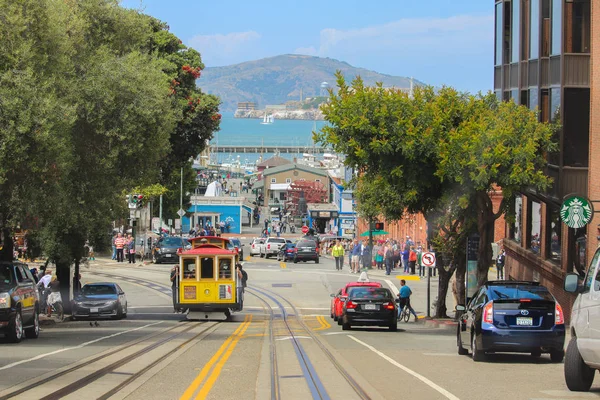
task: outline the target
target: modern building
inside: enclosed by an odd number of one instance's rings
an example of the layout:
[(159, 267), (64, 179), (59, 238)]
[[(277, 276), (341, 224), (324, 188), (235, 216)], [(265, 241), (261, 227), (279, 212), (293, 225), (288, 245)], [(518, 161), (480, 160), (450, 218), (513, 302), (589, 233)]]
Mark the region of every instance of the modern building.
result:
[(495, 17), (494, 90), (499, 99), (518, 103), (539, 111), (539, 119), (543, 122), (561, 122), (562, 129), (555, 139), (559, 145), (557, 151), (547, 155), (548, 165), (546, 173), (554, 179), (552, 187), (544, 192), (525, 191), (515, 198), (516, 222), (508, 225), (508, 234), (504, 244), (507, 253), (506, 272), (510, 279), (536, 280), (548, 286), (561, 302), (570, 302), (572, 298), (561, 290), (564, 273), (583, 270), (591, 250), (596, 248), (598, 217), (589, 225), (590, 233), (584, 228), (576, 230), (568, 227), (560, 221), (560, 205), (567, 194), (579, 194), (594, 200), (600, 200), (599, 180), (600, 166), (594, 159), (594, 145), (599, 151), (598, 110), (590, 107), (590, 100), (596, 96), (596, 108), (598, 108), (598, 92), (593, 90), (592, 58), (592, 47), (598, 48), (598, 16), (600, 4), (587, 0), (495, 0)]
[(252, 111), (257, 109), (257, 103), (253, 102), (238, 102), (237, 107), (238, 110), (248, 111)]

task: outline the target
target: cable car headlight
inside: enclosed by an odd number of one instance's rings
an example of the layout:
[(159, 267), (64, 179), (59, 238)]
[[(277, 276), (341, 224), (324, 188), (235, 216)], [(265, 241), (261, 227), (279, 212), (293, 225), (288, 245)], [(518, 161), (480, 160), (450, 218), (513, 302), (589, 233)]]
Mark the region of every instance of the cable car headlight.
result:
[(204, 293), (208, 296), (210, 294), (210, 290), (209, 289), (205, 289)]

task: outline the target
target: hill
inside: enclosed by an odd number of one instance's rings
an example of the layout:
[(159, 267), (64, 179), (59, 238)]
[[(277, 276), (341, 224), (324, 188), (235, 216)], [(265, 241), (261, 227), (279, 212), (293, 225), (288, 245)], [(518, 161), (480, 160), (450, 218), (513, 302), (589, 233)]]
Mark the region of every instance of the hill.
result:
[[(247, 101), (256, 102), (259, 108), (269, 105), (282, 104), (290, 100), (299, 100), (301, 90), (304, 98), (319, 96), (322, 82), (328, 82), (331, 87), (335, 86), (335, 71), (340, 70), (349, 81), (359, 74), (367, 85), (373, 85), (377, 82), (381, 82), (387, 87), (410, 88), (410, 78), (382, 74), (362, 68), (353, 67), (347, 63), (333, 59), (310, 56), (288, 54), (227, 66), (206, 68), (197, 84), (206, 92), (218, 95), (222, 101), (221, 111), (231, 112), (236, 110), (238, 102)], [(415, 80), (415, 85), (423, 85)]]

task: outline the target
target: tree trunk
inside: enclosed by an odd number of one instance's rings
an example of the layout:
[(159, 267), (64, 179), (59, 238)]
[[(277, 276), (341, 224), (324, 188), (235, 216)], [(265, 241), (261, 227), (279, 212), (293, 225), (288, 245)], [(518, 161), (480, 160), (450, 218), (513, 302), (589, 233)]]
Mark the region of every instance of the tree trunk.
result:
[(438, 296), (436, 304), (435, 313), (434, 318), (448, 318), (447, 311), (446, 298), (450, 280), (456, 268), (456, 267), (452, 262), (447, 271), (446, 268), (445, 261), (441, 254), (436, 254), (436, 266), (438, 270), (439, 277), (438, 286)]
[(61, 261), (56, 263), (56, 276), (60, 283), (60, 288), (63, 305), (63, 307), (65, 314), (71, 312), (70, 291), (70, 262)]
[(456, 267), (456, 277), (455, 283), (457, 291), (458, 304), (465, 305), (466, 297), (466, 288), (465, 284), (466, 276), (466, 259), (463, 255), (463, 257), (458, 257), (455, 259)]
[(0, 250), (0, 261), (12, 262), (14, 257), (14, 243), (12, 239), (12, 230), (7, 227), (3, 227), (1, 231), (2, 237), (2, 250)]
[(75, 264), (73, 280), (73, 294), (74, 296), (79, 293), (80, 279), (79, 281), (80, 267), (80, 259), (75, 259)]
[(478, 192), (476, 201), (477, 209), (477, 224), (479, 236), (478, 256), (477, 275), (478, 287), (483, 285), (488, 279), (488, 274), (490, 265), (492, 258), (492, 247), (491, 245), (494, 240), (494, 227), (495, 219), (491, 200), (487, 192)]

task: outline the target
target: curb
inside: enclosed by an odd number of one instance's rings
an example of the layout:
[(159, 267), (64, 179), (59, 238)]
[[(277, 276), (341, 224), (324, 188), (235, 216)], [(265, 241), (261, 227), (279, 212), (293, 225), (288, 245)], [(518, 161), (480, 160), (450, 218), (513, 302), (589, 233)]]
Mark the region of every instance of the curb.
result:
[(458, 322), (451, 319), (424, 319), (424, 325), (427, 327), (431, 327), (440, 329), (455, 330), (457, 325), (458, 325)]

